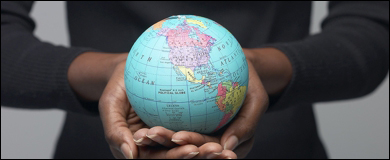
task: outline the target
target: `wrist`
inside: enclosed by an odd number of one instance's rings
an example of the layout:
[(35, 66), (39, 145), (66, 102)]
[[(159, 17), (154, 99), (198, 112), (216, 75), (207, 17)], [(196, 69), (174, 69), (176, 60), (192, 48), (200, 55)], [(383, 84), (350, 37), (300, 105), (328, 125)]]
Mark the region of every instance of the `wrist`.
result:
[(105, 78), (106, 84), (112, 76), (113, 73), (117, 66), (121, 63), (126, 61), (128, 56), (128, 53), (121, 53), (119, 54), (110, 54), (112, 55), (111, 59), (107, 60), (110, 62), (109, 68), (109, 72), (106, 74)]
[(255, 68), (266, 90), (269, 95), (276, 95), (282, 93), (289, 83), (291, 79), (292, 75), (292, 67), (291, 63), (288, 58), (284, 53), (279, 50), (275, 48), (255, 48), (251, 49), (243, 49), (247, 59), (251, 61)]
[(117, 64), (121, 62), (126, 60), (128, 54), (113, 54), (93, 52), (86, 52), (81, 54), (74, 59), (69, 67), (68, 72), (68, 80), (71, 87), (76, 94), (81, 98), (85, 100), (92, 101), (97, 101), (100, 97)]

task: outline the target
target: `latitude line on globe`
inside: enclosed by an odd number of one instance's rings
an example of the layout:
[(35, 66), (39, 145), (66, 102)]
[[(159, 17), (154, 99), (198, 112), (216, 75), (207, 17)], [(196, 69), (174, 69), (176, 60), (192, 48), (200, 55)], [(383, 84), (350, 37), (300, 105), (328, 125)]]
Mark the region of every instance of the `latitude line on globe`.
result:
[[(159, 49), (151, 48), (148, 46), (142, 43), (142, 42), (141, 40), (140, 44), (147, 48), (154, 50), (160, 51), (164, 52), (166, 50)], [(222, 39), (227, 35), (227, 32), (224, 32), (226, 33), (222, 36), (221, 40)], [(203, 33), (208, 30), (210, 29), (208, 28), (206, 29), (202, 32), (200, 33)], [(184, 36), (176, 36), (179, 37), (186, 37)], [(151, 39), (155, 38), (154, 36), (153, 38), (149, 38)], [(215, 45), (219, 44), (221, 43), (217, 43)], [(211, 29), (210, 32), (212, 32)]]
[[(173, 103), (171, 102), (167, 102), (154, 100), (150, 100), (146, 98), (141, 97), (134, 93), (130, 92), (129, 93), (139, 98), (144, 99), (150, 101), (164, 103)], [(214, 96), (212, 97), (205, 99), (208, 100), (216, 98), (218, 96)], [(177, 103), (187, 103), (192, 101), (183, 101), (181, 102), (174, 102)], [(196, 100), (192, 102), (199, 102), (203, 101), (203, 99), (201, 100)], [(248, 80), (248, 78), (245, 78), (247, 79), (243, 82), (247, 82)], [(180, 86), (184, 86), (186, 85), (182, 85)]]
[[(185, 85), (163, 85), (155, 83), (154, 85), (157, 86), (187, 86)], [(225, 78), (231, 76), (229, 75), (225, 76), (221, 77), (221, 78)], [(195, 84), (194, 84), (190, 87), (194, 86), (198, 86)], [(247, 79), (248, 78), (244, 79), (247, 80)], [(229, 73), (231, 74), (230, 71)], [(245, 80), (244, 82), (246, 82)]]
[[(138, 63), (144, 64), (144, 65), (153, 67), (164, 68), (169, 69), (172, 67), (160, 67), (146, 64), (141, 62), (134, 59), (134, 61), (136, 61)], [(235, 51), (233, 51), (227, 55), (225, 56), (230, 56), (236, 52), (236, 49), (233, 50)], [(223, 59), (217, 60), (210, 63), (215, 63), (219, 61), (223, 61), (222, 60)], [(187, 66), (190, 67), (199, 67), (197, 66)], [(240, 46), (238, 45), (235, 47), (237, 48)], [(133, 68), (135, 69), (134, 66)], [(214, 48), (213, 46), (212, 48)], [(163, 74), (162, 76), (164, 76)]]
[[(236, 66), (244, 61), (238, 61), (243, 59), (242, 51), (237, 50), (240, 46), (235, 38), (223, 27), (216, 22), (207, 20), (203, 21), (204, 16), (199, 18), (189, 15), (187, 20), (179, 17), (180, 22), (176, 21), (175, 16), (168, 17), (157, 23), (144, 32), (144, 36), (140, 36), (134, 50), (136, 54), (131, 55), (132, 59), (131, 64), (127, 66), (129, 70), (126, 82), (133, 83), (133, 89), (128, 89), (128, 96), (143, 114), (142, 117), (148, 119), (149, 125), (157, 125), (158, 120), (167, 127), (194, 131), (195, 132), (214, 132), (229, 121), (237, 109), (230, 113), (224, 111), (225, 106), (225, 101), (217, 101), (221, 96), (232, 99), (226, 102), (237, 107), (244, 97), (245, 89), (234, 90), (231, 94), (226, 87), (236, 86), (244, 81), (242, 85), (247, 86), (249, 79), (246, 73), (241, 73), (247, 71), (247, 65)], [(143, 56), (146, 55), (147, 49), (150, 49), (149, 57)], [(221, 85), (222, 81), (225, 86), (220, 88), (215, 85)], [(185, 88), (187, 89), (187, 95), (182, 95)], [(185, 65), (181, 68), (176, 68), (177, 65)], [(221, 118), (220, 110), (225, 115)], [(236, 60), (235, 64), (231, 64), (232, 60)], [(168, 38), (162, 42), (162, 37)], [(140, 89), (142, 89), (142, 94), (138, 94)], [(185, 117), (187, 114), (182, 113), (188, 113), (190, 117)], [(140, 55), (138, 50), (143, 50)], [(134, 66), (133, 63), (141, 63)], [(152, 53), (161, 54), (158, 56)], [(221, 53), (228, 53), (226, 56)], [(156, 114), (149, 114), (156, 111)], [(175, 94), (180, 94), (177, 98)], [(153, 47), (149, 44), (154, 43)], [(205, 98), (201, 99), (202, 94)], [(142, 82), (142, 86), (138, 85)], [(228, 84), (232, 81), (231, 85)]]

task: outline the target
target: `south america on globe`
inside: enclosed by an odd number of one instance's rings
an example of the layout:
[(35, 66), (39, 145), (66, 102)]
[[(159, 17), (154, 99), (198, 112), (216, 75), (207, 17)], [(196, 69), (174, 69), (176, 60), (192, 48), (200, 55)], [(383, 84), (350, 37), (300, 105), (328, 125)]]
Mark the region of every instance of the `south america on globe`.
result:
[(161, 126), (174, 131), (184, 130), (207, 134), (215, 132), (230, 122), (240, 109), (246, 95), (248, 87), (248, 67), (246, 58), (240, 45), (233, 35), (221, 25), (207, 18), (193, 15), (178, 15), (169, 17), (158, 22), (146, 29), (133, 45), (128, 55), (124, 75), (127, 96), (132, 107), (143, 122), (150, 127)]

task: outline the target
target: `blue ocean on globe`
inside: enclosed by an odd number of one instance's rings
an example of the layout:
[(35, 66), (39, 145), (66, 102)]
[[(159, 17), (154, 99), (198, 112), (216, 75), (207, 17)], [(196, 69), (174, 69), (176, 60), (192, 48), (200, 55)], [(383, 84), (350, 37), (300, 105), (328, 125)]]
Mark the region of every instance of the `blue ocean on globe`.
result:
[(221, 25), (207, 18), (193, 15), (175, 15), (162, 20), (156, 23), (143, 32), (133, 45), (128, 55), (124, 75), (127, 96), (131, 105), (141, 120), (150, 127), (161, 126), (174, 131), (187, 130), (206, 134), (215, 132), (230, 122), (240, 109), (246, 95), (248, 87), (248, 67), (246, 58), (240, 45), (233, 35)]

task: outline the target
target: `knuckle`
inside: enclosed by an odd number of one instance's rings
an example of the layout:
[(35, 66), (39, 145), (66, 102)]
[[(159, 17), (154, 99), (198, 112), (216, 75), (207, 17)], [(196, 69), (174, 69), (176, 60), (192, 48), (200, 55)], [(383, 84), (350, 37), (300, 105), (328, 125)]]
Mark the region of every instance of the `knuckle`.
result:
[(255, 127), (257, 126), (251, 125), (243, 125), (241, 126), (240, 127), (240, 131), (244, 131), (242, 132), (244, 133), (241, 139), (242, 141), (246, 141), (251, 138), (254, 137), (255, 131)]
[(187, 147), (183, 149), (185, 150), (182, 152), (186, 153), (197, 152), (198, 151), (198, 147), (197, 147), (194, 145), (187, 145)]
[(115, 137), (113, 133), (109, 131), (109, 133), (108, 131), (105, 135), (105, 139), (107, 143), (111, 145), (113, 142), (114, 137)]
[(211, 153), (220, 152), (222, 151), (222, 146), (220, 144), (213, 142), (209, 142), (205, 144), (207, 144), (207, 151)]
[(105, 139), (110, 146), (121, 147), (119, 146), (120, 144), (121, 139), (123, 139), (123, 133), (119, 131), (115, 131), (111, 130), (106, 133), (105, 134)]
[(160, 126), (156, 126), (150, 129), (150, 130), (154, 132), (155, 133), (161, 133), (166, 129), (164, 127)]

